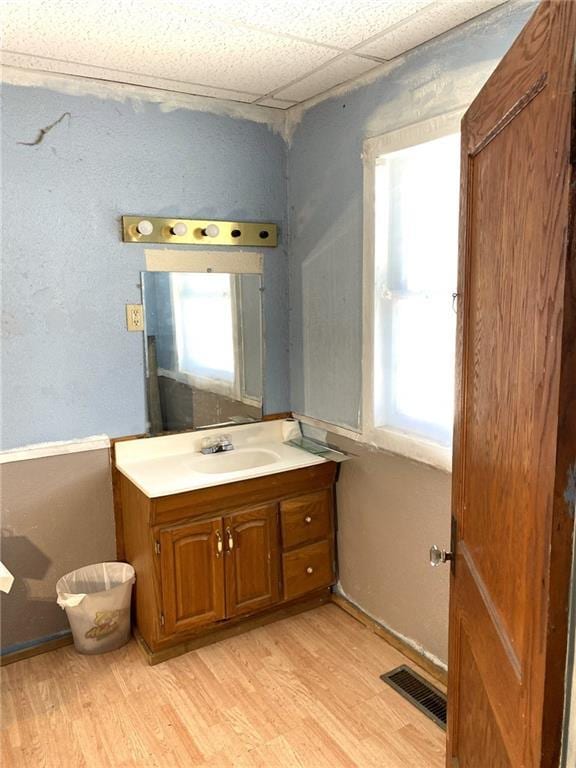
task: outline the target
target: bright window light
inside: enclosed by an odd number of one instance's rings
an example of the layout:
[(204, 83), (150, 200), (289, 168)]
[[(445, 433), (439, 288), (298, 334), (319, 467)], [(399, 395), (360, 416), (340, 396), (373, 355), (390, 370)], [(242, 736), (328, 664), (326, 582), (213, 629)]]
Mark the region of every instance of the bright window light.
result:
[(375, 172), (374, 355), (374, 427), (396, 430), (421, 437), (444, 446), (451, 445), (454, 407), (454, 370), (456, 316), (453, 306), (453, 295), (456, 291), (459, 200), (459, 134), (452, 134), (377, 157)]
[(179, 369), (195, 377), (233, 383), (235, 378), (234, 337), (234, 330), (231, 276), (227, 274), (208, 273), (202, 274), (173, 273), (171, 277)]

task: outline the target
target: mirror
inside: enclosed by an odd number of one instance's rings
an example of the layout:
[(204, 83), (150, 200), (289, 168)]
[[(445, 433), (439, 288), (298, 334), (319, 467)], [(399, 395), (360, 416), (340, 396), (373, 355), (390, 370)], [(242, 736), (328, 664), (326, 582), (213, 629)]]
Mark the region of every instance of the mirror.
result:
[(145, 325), (146, 376), (149, 430), (151, 434), (260, 420), (262, 416), (262, 308), (261, 275), (247, 274), (163, 272), (142, 272), (142, 285)]

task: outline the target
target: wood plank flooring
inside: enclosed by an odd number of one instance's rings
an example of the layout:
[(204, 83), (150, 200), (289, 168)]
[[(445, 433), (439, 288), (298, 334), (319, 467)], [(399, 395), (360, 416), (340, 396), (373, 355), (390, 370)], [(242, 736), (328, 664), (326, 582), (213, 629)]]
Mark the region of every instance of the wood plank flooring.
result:
[(445, 757), (445, 733), (379, 679), (380, 673), (409, 660), (332, 603), (149, 668), (134, 642), (115, 652), (99, 656), (81, 656), (69, 647), (10, 665), (0, 670), (2, 686), (2, 768), (129, 768), (140, 766), (163, 768), (205, 767), (316, 768), (443, 768)]

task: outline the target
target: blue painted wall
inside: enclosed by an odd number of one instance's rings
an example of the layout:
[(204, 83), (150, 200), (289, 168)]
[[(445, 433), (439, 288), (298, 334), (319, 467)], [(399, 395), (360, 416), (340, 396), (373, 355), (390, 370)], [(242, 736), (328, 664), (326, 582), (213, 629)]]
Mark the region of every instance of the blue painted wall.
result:
[(440, 37), (391, 64), (388, 72), (371, 84), (320, 103), (306, 112), (296, 129), (288, 157), (290, 220), (290, 343), (291, 400), (292, 410), (345, 427), (358, 428), (361, 422), (362, 360), (363, 173), (361, 156), (364, 139), (447, 112), (471, 101), (536, 7), (535, 1), (505, 6)]
[[(285, 142), (265, 125), (204, 112), (181, 109), (166, 113), (157, 104), (110, 101), (95, 97), (67, 95), (42, 88), (3, 86), (2, 160), (3, 212), (2, 256), (3, 326), (2, 351), (2, 449), (105, 432), (112, 436), (140, 433), (146, 428), (142, 335), (125, 331), (124, 304), (140, 302), (139, 272), (144, 268), (144, 247), (120, 242), (120, 216), (124, 213), (270, 221), (280, 224), (283, 236), (286, 210)], [(287, 410), (289, 405), (287, 257), (283, 237), (279, 248), (265, 251), (264, 316), (266, 331), (265, 411), (269, 413)], [(22, 145), (35, 140), (40, 130), (67, 112), (71, 113), (36, 146)]]
[[(361, 408), (362, 144), (364, 138), (452, 109), (473, 96), (534, 9), (535, 2), (508, 5), (411, 52), (374, 83), (316, 105), (305, 113), (288, 150), (282, 138), (260, 123), (181, 108), (167, 113), (157, 104), (110, 101), (93, 96), (75, 96), (39, 88), (4, 86), (2, 139), (3, 229), (2, 449), (105, 432), (112, 436), (142, 432), (146, 427), (142, 337), (125, 331), (124, 304), (140, 301), (139, 273), (144, 267), (143, 246), (121, 243), (119, 217), (124, 213), (272, 220), (282, 225), (281, 247), (266, 252), (264, 313), (266, 348), (264, 407), (268, 413), (291, 409), (344, 426), (358, 428)], [(70, 113), (35, 146), (24, 146), (65, 112)], [(288, 245), (285, 223), (289, 215), (291, 237)]]

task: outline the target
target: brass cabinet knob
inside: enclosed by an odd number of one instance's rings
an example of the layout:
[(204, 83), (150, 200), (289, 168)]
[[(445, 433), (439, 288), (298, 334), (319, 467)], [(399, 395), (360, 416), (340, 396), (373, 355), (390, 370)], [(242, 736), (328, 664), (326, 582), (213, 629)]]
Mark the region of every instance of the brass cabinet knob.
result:
[(217, 530), (215, 533), (217, 541), (217, 552), (216, 557), (220, 557), (223, 551), (223, 546), (222, 537), (220, 531)]
[(306, 573), (310, 575), (311, 574), (315, 571), (314, 570), (311, 566), (308, 566), (306, 569)]
[(312, 517), (308, 515), (308, 516), (305, 517), (304, 520), (306, 524), (310, 524), (312, 521)]

